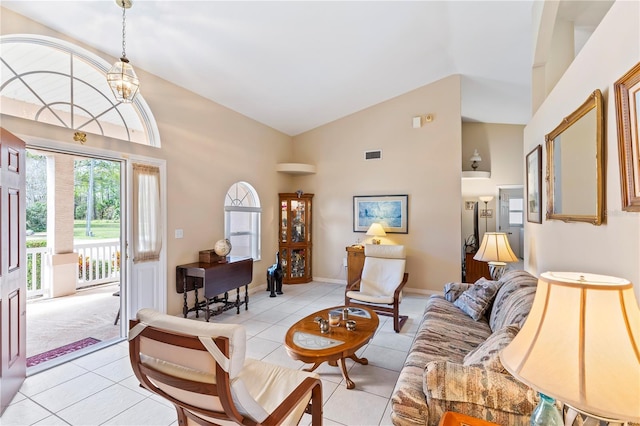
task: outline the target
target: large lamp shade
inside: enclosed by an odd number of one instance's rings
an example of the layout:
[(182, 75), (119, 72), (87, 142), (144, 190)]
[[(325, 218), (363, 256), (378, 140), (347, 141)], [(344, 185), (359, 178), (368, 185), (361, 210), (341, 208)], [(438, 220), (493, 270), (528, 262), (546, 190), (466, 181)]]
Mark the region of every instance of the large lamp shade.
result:
[(500, 356), (503, 366), (515, 377), (543, 394), (550, 396), (586, 414), (617, 420), (640, 422), (640, 312), (634, 295), (632, 283), (625, 279), (600, 275), (563, 272), (547, 272), (540, 275), (534, 301), (527, 320), (511, 344), (504, 349)]

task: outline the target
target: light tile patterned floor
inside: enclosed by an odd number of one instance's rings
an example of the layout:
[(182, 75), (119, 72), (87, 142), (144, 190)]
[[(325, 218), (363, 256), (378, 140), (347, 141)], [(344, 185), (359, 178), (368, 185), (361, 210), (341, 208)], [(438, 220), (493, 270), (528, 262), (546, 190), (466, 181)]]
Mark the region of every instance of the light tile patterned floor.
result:
[[(29, 377), (0, 420), (1, 426), (18, 425), (157, 425), (171, 426), (177, 425), (175, 410), (168, 403), (139, 387), (129, 364), (127, 342), (122, 342)], [(356, 384), (356, 389), (347, 390), (338, 368), (324, 364), (318, 368), (323, 383), (324, 425), (391, 425), (389, 399), (424, 309), (427, 296), (405, 293), (400, 311), (410, 317), (400, 334), (394, 332), (391, 318), (380, 315), (380, 325), (372, 341), (359, 351), (358, 355), (367, 357), (370, 365), (364, 366), (348, 360), (349, 375)], [(284, 335), (289, 326), (303, 317), (321, 309), (344, 304), (344, 285), (314, 282), (309, 284), (284, 286), (284, 294), (272, 299), (263, 291), (251, 295), (249, 310), (237, 315), (232, 310), (216, 317), (211, 321), (244, 324), (248, 330), (247, 356), (293, 368), (303, 368), (304, 364), (289, 358), (283, 346)], [(304, 415), (301, 425), (310, 424), (310, 416)]]

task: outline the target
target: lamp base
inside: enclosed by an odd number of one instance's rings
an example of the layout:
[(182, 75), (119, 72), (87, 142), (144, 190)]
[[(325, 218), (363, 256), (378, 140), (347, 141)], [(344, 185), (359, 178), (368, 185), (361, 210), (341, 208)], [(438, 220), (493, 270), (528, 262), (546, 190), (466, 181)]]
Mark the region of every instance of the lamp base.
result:
[(539, 392), (540, 401), (534, 410), (531, 417), (530, 424), (532, 426), (564, 426), (564, 421), (555, 403), (555, 399), (540, 393)]
[(376, 238), (372, 239), (372, 244), (377, 245), (378, 245), (382, 242), (381, 241), (380, 239), (374, 239)]
[(504, 262), (490, 261), (489, 263), (488, 261), (489, 270), (492, 280), (496, 281), (500, 279), (503, 275), (506, 270), (506, 263)]

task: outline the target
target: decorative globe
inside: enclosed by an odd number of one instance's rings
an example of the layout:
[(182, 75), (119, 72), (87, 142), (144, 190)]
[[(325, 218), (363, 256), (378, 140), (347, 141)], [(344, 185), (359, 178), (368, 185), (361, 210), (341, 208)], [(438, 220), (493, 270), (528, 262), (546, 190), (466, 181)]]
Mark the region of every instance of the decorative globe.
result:
[(227, 239), (221, 239), (216, 242), (214, 246), (214, 252), (219, 256), (223, 257), (227, 256), (230, 252), (232, 248), (232, 246), (229, 240)]

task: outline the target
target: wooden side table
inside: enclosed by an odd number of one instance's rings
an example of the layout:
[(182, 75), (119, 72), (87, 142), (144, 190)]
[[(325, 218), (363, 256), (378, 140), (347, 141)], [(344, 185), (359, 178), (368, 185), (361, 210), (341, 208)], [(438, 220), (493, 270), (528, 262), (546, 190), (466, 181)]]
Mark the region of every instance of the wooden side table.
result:
[(361, 245), (355, 245), (346, 247), (347, 255), (347, 285), (351, 284), (360, 278), (364, 264), (364, 247)]
[(495, 423), (490, 422), (485, 420), (479, 419), (466, 415), (454, 412), (449, 411), (444, 413), (439, 422), (439, 426), (500, 426)]

